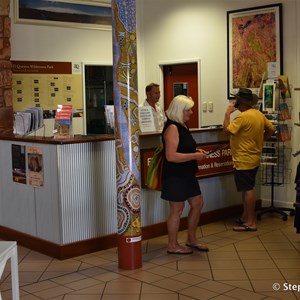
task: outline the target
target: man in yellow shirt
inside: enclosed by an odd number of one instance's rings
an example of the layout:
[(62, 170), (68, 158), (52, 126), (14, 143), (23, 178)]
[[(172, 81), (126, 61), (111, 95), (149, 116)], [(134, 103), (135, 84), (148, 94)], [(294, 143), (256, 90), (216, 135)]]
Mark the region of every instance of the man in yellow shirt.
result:
[[(235, 102), (229, 104), (226, 111), (223, 124), (223, 129), (225, 133), (230, 134), (230, 144), (233, 162), (235, 183), (238, 192), (242, 192), (243, 210), (240, 225), (232, 227), (234, 231), (257, 231), (255, 210), (256, 200), (254, 189), (256, 175), (260, 164), (262, 154), (262, 150), (264, 141), (269, 139), (275, 132), (275, 128), (269, 120), (265, 117), (263, 113), (252, 106), (256, 105), (258, 98), (251, 90), (244, 88), (240, 88), (237, 94), (235, 94)], [(232, 120), (230, 120), (230, 115), (237, 110), (241, 112)]]

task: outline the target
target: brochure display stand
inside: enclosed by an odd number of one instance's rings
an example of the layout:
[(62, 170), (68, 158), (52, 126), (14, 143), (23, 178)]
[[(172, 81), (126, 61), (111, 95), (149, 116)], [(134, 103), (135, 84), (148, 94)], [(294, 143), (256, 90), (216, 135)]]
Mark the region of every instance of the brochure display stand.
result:
[(14, 134), (21, 135), (27, 135), (36, 131), (44, 126), (43, 111), (44, 110), (40, 107), (30, 107), (23, 111), (17, 112), (15, 113), (14, 118)]
[(275, 207), (274, 202), (274, 190), (275, 186), (281, 184), (275, 181), (276, 172), (275, 165), (271, 165), (270, 167), (271, 171), (270, 169), (271, 182), (265, 183), (263, 184), (266, 185), (270, 185), (271, 189), (271, 205), (268, 207), (263, 207), (258, 210), (260, 211), (257, 215), (257, 219), (260, 220), (261, 220), (261, 216), (267, 213), (277, 213), (281, 215), (282, 215), (282, 220), (287, 221), (288, 217), (288, 214), (284, 212), (287, 211), (288, 211), (290, 215), (290, 216), (294, 216), (294, 209), (282, 207)]
[(275, 90), (276, 96), (276, 106), (277, 110), (268, 111), (264, 111), (266, 116), (273, 124), (276, 128), (276, 133), (272, 136), (270, 140), (265, 142), (262, 155), (261, 164), (261, 178), (263, 186), (270, 186), (271, 190), (271, 203), (269, 207), (263, 207), (258, 210), (257, 219), (260, 220), (262, 215), (269, 213), (277, 213), (282, 216), (282, 220), (286, 221), (289, 215), (285, 212), (289, 212), (290, 216), (294, 216), (294, 209), (282, 207), (275, 207), (274, 202), (274, 191), (276, 186), (284, 185), (287, 181), (289, 176), (286, 176), (287, 170), (285, 166), (285, 154), (286, 150), (285, 142), (289, 141), (291, 138), (290, 132), (288, 126), (284, 121), (291, 119), (291, 117), (287, 103), (283, 102), (283, 98), (280, 94), (280, 90), (277, 86)]

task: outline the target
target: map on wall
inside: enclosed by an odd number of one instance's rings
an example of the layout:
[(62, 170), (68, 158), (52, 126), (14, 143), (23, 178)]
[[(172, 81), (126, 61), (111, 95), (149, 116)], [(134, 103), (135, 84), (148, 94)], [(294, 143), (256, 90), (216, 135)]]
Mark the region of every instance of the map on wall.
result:
[(63, 62), (44, 62), (22, 61), (12, 61), (13, 83), (13, 103), (14, 111), (22, 111), (29, 107), (42, 107), (44, 111), (55, 111), (58, 104), (71, 104), (75, 110), (82, 110), (83, 106), (82, 95), (83, 90), (82, 83), (81, 65), (79, 63)]

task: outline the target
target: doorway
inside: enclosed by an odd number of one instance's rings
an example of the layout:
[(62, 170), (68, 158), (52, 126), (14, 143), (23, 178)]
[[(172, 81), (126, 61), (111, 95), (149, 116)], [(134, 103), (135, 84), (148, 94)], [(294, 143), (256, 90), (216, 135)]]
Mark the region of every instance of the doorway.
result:
[(163, 65), (162, 68), (163, 76), (164, 98), (164, 105), (165, 111), (174, 97), (179, 94), (183, 94), (189, 96), (194, 100), (195, 104), (193, 108), (193, 113), (187, 125), (191, 128), (199, 128), (199, 95), (198, 88), (199, 84), (198, 73), (198, 62), (192, 62), (190, 63), (182, 63)]
[(109, 131), (111, 130), (107, 125), (105, 114), (105, 105), (113, 105), (113, 66), (89, 65), (85, 65), (84, 69), (85, 77), (85, 122), (86, 134), (101, 134), (110, 133)]

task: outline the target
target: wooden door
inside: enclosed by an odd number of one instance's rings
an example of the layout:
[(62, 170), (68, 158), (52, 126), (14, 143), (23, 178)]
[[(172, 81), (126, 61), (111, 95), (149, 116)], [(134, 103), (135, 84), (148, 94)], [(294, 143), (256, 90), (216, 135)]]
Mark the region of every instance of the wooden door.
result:
[[(176, 86), (180, 86), (179, 83), (187, 83), (187, 96), (191, 96), (195, 103), (193, 110), (193, 114), (187, 125), (191, 128), (199, 128), (199, 118), (198, 109), (199, 105), (198, 94), (198, 80), (197, 63), (185, 63), (181, 64), (167, 65), (163, 66), (164, 90), (164, 106), (165, 110), (167, 109), (174, 96), (174, 83), (175, 85), (175, 92), (177, 91)], [(185, 94), (185, 90), (181, 93)]]

